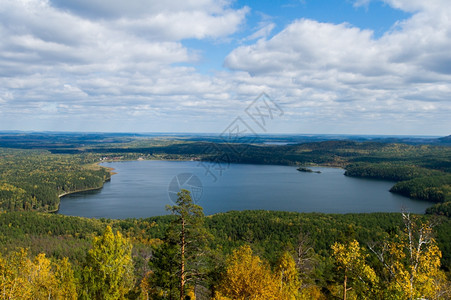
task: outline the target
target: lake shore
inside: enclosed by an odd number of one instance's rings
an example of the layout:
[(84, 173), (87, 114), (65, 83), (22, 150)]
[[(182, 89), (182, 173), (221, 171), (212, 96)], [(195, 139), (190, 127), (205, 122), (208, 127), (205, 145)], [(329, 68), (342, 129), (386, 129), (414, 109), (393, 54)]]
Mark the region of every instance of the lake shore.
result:
[[(59, 211), (60, 207), (61, 198), (68, 195), (73, 194), (90, 191), (99, 190), (103, 188), (103, 183), (102, 186), (98, 187), (85, 189), (72, 191), (63, 193), (59, 195), (58, 196), (59, 200), (60, 198), (60, 203), (59, 201), (58, 206), (56, 209), (47, 211), (49, 213), (56, 213)], [(106, 180), (104, 183), (108, 181), (110, 180)]]
[(47, 211), (49, 213), (56, 213), (58, 212), (60, 208), (61, 198), (68, 195), (73, 194), (90, 191), (99, 190), (103, 188), (104, 183), (110, 181), (112, 176), (118, 173), (114, 172), (115, 168), (110, 167), (100, 166), (101, 165), (99, 164), (103, 162), (98, 162), (94, 164), (100, 167), (100, 168), (104, 168), (108, 170), (110, 174), (110, 177), (105, 180), (104, 181), (100, 187), (89, 188), (66, 192), (63, 193), (58, 195), (58, 197), (60, 200), (60, 201), (57, 208), (53, 210)]

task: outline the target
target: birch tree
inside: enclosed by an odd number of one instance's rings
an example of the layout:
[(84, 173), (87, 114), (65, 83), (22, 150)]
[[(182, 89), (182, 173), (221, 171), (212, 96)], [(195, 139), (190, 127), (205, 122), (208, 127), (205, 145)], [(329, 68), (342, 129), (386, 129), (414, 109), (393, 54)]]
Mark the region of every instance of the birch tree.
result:
[(368, 255), (363, 253), (358, 242), (354, 240), (346, 244), (335, 243), (332, 247), (334, 257), (338, 266), (338, 270), (341, 270), (343, 277), (343, 299), (346, 300), (348, 291), (358, 288), (360, 296), (360, 298), (366, 298), (371, 287), (373, 285), (378, 281), (377, 277), (374, 271), (370, 266), (366, 264), (366, 258)]

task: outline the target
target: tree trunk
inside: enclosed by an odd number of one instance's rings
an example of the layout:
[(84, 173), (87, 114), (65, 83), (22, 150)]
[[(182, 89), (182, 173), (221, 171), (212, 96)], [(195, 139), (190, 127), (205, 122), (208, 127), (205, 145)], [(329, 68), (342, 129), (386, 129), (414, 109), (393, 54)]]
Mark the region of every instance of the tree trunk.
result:
[(181, 240), (181, 260), (180, 287), (180, 300), (182, 300), (184, 299), (184, 295), (185, 275), (185, 221), (182, 217), (182, 221)]
[(344, 286), (343, 299), (346, 300), (347, 294), (346, 296), (347, 290), (347, 276), (345, 273), (344, 282)]

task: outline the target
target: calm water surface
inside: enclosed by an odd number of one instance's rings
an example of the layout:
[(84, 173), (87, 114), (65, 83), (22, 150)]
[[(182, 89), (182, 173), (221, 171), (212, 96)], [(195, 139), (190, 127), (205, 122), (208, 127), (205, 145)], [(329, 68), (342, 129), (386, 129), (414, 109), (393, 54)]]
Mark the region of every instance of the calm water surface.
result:
[[(233, 210), (259, 209), (306, 212), (341, 213), (383, 212), (399, 212), (404, 208), (411, 212), (422, 213), (432, 204), (428, 202), (413, 200), (388, 192), (394, 182), (346, 177), (343, 169), (317, 167), (312, 170), (320, 170), (321, 174), (298, 172), (295, 167), (266, 165), (232, 164), (216, 181), (209, 175), (205, 175), (205, 169), (196, 162), (164, 161), (130, 161), (107, 163), (101, 165), (114, 168), (117, 173), (101, 190), (68, 195), (62, 198), (59, 213), (69, 215), (100, 218), (113, 218), (146, 217), (167, 214), (165, 206), (172, 203), (168, 195), (168, 191), (171, 180), (180, 173), (194, 173), (202, 182), (202, 189), (195, 189), (197, 203), (203, 207), (206, 215)], [(181, 186), (190, 189), (188, 185)]]

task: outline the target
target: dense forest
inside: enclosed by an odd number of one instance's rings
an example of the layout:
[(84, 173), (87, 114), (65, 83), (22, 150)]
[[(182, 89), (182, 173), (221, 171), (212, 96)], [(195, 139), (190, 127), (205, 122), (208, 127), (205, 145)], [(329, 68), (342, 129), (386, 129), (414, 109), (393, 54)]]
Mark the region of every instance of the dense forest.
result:
[(66, 155), (53, 155), (45, 151), (36, 151), (18, 150), (0, 149), (0, 209), (11, 211), (31, 210), (44, 211), (52, 211), (57, 209), (59, 204), (59, 196), (72, 192), (100, 188), (102, 187), (104, 182), (110, 178), (110, 172), (106, 169), (93, 164), (95, 160), (91, 155), (80, 155), (76, 156)]
[[(140, 219), (115, 220), (103, 219), (90, 219), (32, 212), (5, 212), (0, 215), (0, 254), (0, 273), (3, 277), (0, 287), (4, 291), (21, 280), (19, 268), (26, 266), (32, 270), (47, 264), (49, 283), (41, 283), (40, 294), (53, 290), (53, 300), (59, 295), (71, 294), (83, 299), (117, 299), (123, 296), (130, 299), (180, 299), (180, 277), (182, 218), (185, 223), (185, 295), (202, 299), (248, 299), (251, 294), (256, 299), (343, 299), (343, 276), (349, 271), (347, 299), (409, 299), (410, 295), (441, 299), (449, 298), (449, 281), (445, 278), (451, 267), (451, 219), (444, 217), (418, 216), (396, 213), (351, 214), (338, 215), (332, 214), (249, 211), (223, 213), (204, 217), (201, 208), (187, 201), (179, 202), (172, 209), (173, 215)], [(413, 273), (409, 250), (409, 235), (417, 247), (420, 267)], [(122, 266), (120, 272), (112, 274), (100, 266), (108, 262), (118, 268), (118, 260)], [(369, 277), (362, 281), (358, 277), (357, 270), (364, 270)], [(33, 294), (34, 279), (30, 274), (28, 292)], [(414, 278), (413, 292), (406, 284)], [(71, 276), (61, 278), (61, 268)], [(280, 282), (282, 273), (292, 274)], [(351, 264), (345, 263), (347, 255)], [(106, 274), (103, 280), (99, 274)]]
[[(188, 139), (90, 135), (73, 140), (64, 135), (53, 142), (39, 135), (16, 140), (7, 138), (9, 147), (0, 148), (0, 299), (139, 299), (413, 299), (418, 298), (445, 299), (450, 297), (451, 243), (451, 148), (444, 146), (351, 141), (326, 141), (277, 146), (262, 144), (235, 144)], [(243, 163), (298, 165), (302, 171), (316, 165), (345, 167), (345, 175), (397, 181), (391, 191), (410, 197), (430, 201), (432, 206), (421, 216), (407, 213), (332, 214), (255, 211), (231, 212), (204, 217), (201, 207), (192, 203), (189, 193), (182, 192), (176, 205), (168, 208), (171, 215), (141, 219), (114, 220), (71, 217), (46, 213), (57, 210), (60, 196), (72, 192), (100, 188), (111, 175), (110, 170), (99, 166), (97, 162), (135, 159), (155, 159), (198, 160), (220, 164)]]

